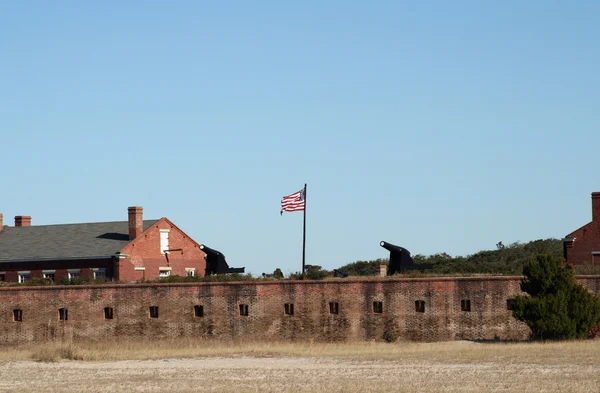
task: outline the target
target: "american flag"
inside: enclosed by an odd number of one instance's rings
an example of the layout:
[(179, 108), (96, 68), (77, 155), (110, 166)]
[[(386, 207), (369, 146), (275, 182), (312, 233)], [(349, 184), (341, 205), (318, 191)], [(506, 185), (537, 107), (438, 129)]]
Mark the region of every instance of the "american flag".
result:
[(305, 208), (305, 188), (299, 191), (287, 196), (283, 196), (281, 203), (282, 208), (280, 213), (281, 215), (285, 212), (303, 211)]

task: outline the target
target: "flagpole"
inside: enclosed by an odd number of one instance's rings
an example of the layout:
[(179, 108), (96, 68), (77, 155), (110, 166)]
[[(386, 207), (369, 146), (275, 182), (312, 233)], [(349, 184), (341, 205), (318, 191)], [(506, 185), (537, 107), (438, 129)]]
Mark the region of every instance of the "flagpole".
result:
[(304, 216), (303, 235), (303, 239), (302, 260), (302, 275), (304, 278), (305, 272), (305, 257), (306, 235), (306, 219), (307, 191), (307, 185), (305, 182), (304, 191)]

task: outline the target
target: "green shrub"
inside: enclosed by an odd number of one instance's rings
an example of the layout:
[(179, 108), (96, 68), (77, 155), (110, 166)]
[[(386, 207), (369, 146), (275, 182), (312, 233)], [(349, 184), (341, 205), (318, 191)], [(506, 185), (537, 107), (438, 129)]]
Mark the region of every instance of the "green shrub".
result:
[(550, 255), (539, 255), (524, 264), (523, 273), (526, 277), (521, 284), (521, 290), (530, 296), (517, 296), (513, 304), (513, 316), (517, 319), (526, 323), (531, 329), (533, 339), (546, 339), (550, 340), (567, 339), (578, 339), (587, 337), (589, 331), (600, 322), (600, 299), (594, 296), (576, 281), (573, 267), (569, 265), (561, 258)]
[(305, 279), (312, 280), (321, 280), (327, 277), (332, 276), (332, 272), (322, 269), (322, 267), (318, 265), (305, 265), (305, 273), (303, 276), (301, 272), (292, 273), (288, 276), (292, 280), (301, 280)]
[(33, 278), (23, 283), (23, 285), (28, 286), (43, 286), (52, 285), (53, 281), (49, 279), (43, 278)]
[(337, 269), (338, 270), (347, 273), (352, 276), (379, 276), (379, 266), (382, 264), (388, 265), (388, 259), (384, 259), (380, 258), (375, 260), (369, 261), (357, 261), (343, 266)]

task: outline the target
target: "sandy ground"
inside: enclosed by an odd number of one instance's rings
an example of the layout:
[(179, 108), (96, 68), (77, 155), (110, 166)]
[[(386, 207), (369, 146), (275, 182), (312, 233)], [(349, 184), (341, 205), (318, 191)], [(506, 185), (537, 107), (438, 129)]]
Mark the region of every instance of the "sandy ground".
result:
[(213, 357), (190, 359), (172, 359), (141, 361), (121, 361), (99, 362), (67, 361), (48, 363), (29, 361), (13, 361), (0, 364), (0, 392), (153, 392), (162, 391), (174, 393), (183, 392), (440, 392), (600, 392), (600, 359), (597, 365), (576, 366), (561, 364), (547, 365), (540, 358), (540, 364), (531, 363), (514, 365), (502, 362), (458, 363), (445, 363), (422, 361), (362, 361), (325, 357), (241, 357)]

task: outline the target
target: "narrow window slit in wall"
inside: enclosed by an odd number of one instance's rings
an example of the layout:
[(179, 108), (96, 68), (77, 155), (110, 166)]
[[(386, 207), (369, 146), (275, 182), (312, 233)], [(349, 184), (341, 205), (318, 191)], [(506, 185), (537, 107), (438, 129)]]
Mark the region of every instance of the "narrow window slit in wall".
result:
[(383, 313), (383, 303), (380, 301), (374, 301), (373, 304), (373, 312), (379, 314)]
[(330, 314), (338, 314), (339, 312), (339, 303), (335, 302), (330, 302), (329, 304), (329, 308)]
[(462, 300), (461, 301), (461, 311), (470, 312), (471, 310), (471, 306), (470, 299), (464, 299)]
[(506, 304), (506, 309), (512, 312), (515, 299), (507, 299)]
[(13, 321), (18, 322), (22, 322), (22, 310), (20, 309), (16, 309), (14, 310), (13, 311)]
[(64, 321), (68, 320), (68, 309), (64, 308), (60, 308), (59, 311), (59, 320)]
[(149, 312), (150, 318), (158, 318), (158, 306), (150, 306), (149, 308)]
[(423, 300), (416, 300), (415, 303), (415, 311), (420, 313), (424, 313), (425, 311), (425, 301)]
[(113, 319), (113, 308), (109, 307), (105, 307), (104, 310), (104, 318), (107, 319)]
[(194, 316), (197, 317), (202, 317), (204, 316), (204, 312), (203, 307), (202, 305), (195, 305), (194, 308)]
[(240, 315), (243, 316), (247, 316), (249, 315), (248, 310), (248, 305), (246, 304), (241, 304), (239, 305)]
[(285, 315), (294, 315), (294, 304), (290, 303), (288, 303), (284, 305), (284, 311)]

